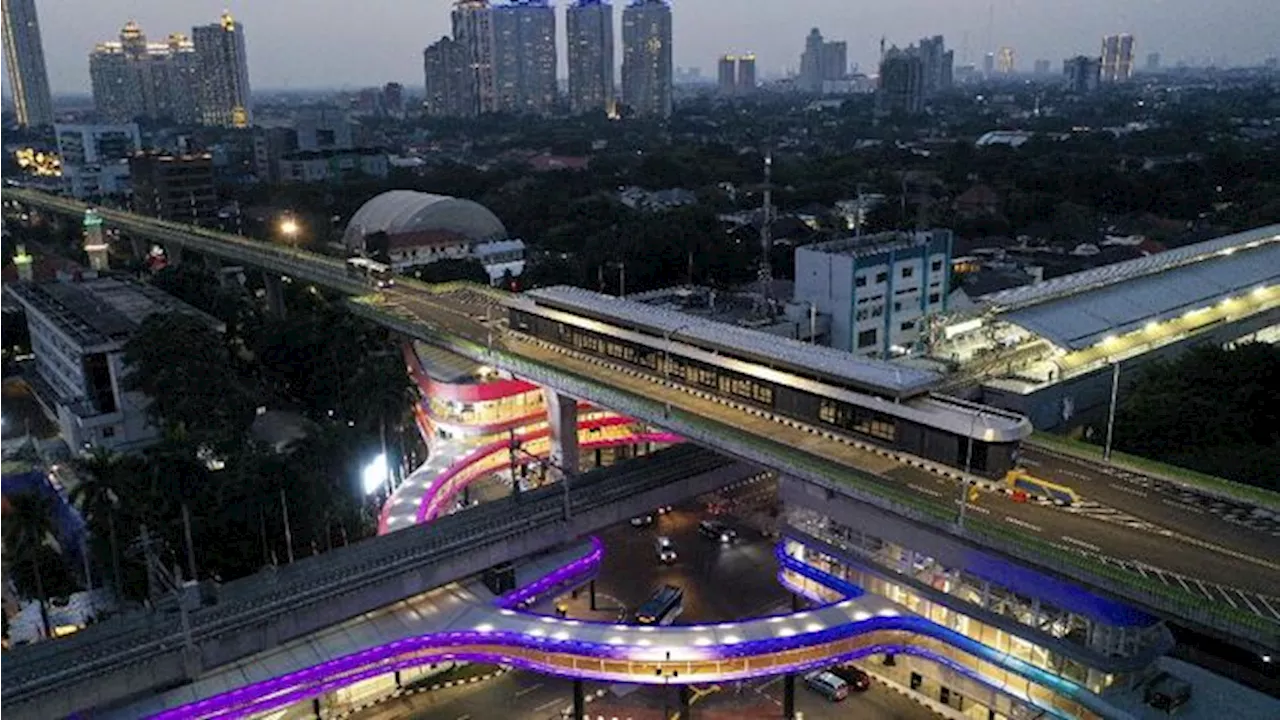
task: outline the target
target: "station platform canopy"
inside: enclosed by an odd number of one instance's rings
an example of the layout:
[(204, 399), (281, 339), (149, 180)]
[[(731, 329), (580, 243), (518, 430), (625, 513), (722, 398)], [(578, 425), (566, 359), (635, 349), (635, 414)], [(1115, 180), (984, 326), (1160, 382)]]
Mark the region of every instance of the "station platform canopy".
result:
[(1021, 327), (1070, 352), (1085, 349), (1112, 337), (1137, 331), (1153, 323), (1161, 323), (1233, 298), (1256, 296), (1280, 284), (1280, 223), (1239, 233), (1145, 257), (1055, 278), (1046, 282), (1014, 288), (978, 298), (977, 306), (1004, 322)]

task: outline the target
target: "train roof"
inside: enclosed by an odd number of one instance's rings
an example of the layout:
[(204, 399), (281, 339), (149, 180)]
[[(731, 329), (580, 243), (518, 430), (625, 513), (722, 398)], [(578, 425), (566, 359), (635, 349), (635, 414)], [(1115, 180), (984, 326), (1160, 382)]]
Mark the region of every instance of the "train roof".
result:
[(862, 358), (846, 352), (689, 314), (569, 286), (556, 286), (526, 292), (520, 298), (560, 310), (618, 324), (622, 327), (673, 339), (781, 369), (785, 369), (897, 399), (924, 394), (941, 379), (937, 373), (883, 361)]

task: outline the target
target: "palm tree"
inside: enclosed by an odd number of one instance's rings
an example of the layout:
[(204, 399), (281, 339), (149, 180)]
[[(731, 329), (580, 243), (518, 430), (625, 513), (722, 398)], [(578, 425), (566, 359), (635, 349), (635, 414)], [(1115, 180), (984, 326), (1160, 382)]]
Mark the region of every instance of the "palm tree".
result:
[(122, 598), (122, 579), (116, 527), (116, 515), (123, 492), (122, 481), (127, 470), (125, 457), (102, 448), (95, 448), (92, 453), (76, 462), (80, 482), (70, 493), (71, 502), (78, 508), (88, 524), (99, 525), (104, 519), (108, 528), (113, 578), (113, 589), (117, 599)]
[(19, 561), (29, 561), (32, 567), (36, 594), (39, 605), (44, 635), (47, 639), (52, 636), (47, 607), (48, 598), (45, 590), (42, 569), (42, 553), (52, 541), (55, 532), (52, 505), (46, 497), (33, 492), (15, 494), (10, 498), (9, 507), (3, 530), (3, 540), (9, 552)]

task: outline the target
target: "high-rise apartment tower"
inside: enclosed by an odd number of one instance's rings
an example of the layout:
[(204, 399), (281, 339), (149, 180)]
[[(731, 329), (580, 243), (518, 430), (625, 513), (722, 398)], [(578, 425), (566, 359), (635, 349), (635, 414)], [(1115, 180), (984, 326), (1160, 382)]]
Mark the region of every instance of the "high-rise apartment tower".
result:
[(636, 115), (668, 117), (672, 110), (673, 63), (672, 58), (672, 10), (665, 0), (634, 0), (623, 11), (622, 39), (623, 43), (622, 100)]
[(34, 0), (1, 0), (0, 9), (3, 16), (3, 44), (10, 91), (14, 103), (18, 125), (25, 126), (48, 126), (53, 124), (54, 116), (36, 8)]
[(614, 34), (612, 5), (602, 0), (579, 0), (566, 10), (566, 24), (569, 104), (571, 112), (579, 114), (611, 110), (614, 94)]

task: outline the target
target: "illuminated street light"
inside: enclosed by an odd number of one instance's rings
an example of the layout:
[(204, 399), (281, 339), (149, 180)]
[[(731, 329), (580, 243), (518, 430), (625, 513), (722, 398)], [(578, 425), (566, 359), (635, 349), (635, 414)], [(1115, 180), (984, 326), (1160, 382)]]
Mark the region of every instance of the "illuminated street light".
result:
[(297, 236), (301, 231), (301, 226), (296, 220), (291, 217), (286, 217), (279, 223), (279, 231), (286, 237), (291, 239)]
[(366, 494), (375, 494), (384, 483), (389, 483), (390, 475), (386, 455), (381, 453), (365, 466), (362, 472), (362, 487)]

